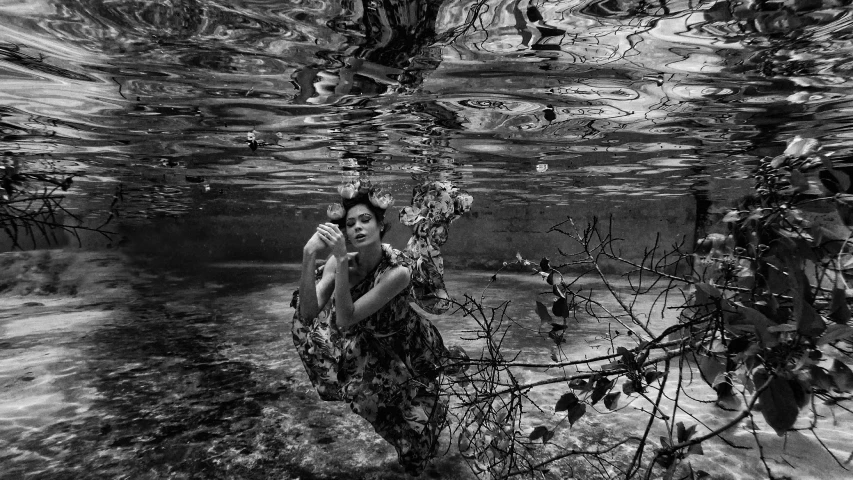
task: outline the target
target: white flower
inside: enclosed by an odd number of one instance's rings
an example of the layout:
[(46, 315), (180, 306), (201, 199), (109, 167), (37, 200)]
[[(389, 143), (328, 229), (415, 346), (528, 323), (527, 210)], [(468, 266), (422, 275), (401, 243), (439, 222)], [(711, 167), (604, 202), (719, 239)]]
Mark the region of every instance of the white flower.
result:
[(815, 138), (804, 138), (797, 136), (790, 141), (789, 141), (786, 149), (783, 154), (785, 155), (796, 158), (806, 157), (814, 153), (820, 149), (820, 143)]
[(327, 210), (327, 215), (330, 220), (335, 221), (341, 220), (346, 214), (344, 207), (339, 203), (330, 204)]
[(359, 187), (359, 183), (357, 180), (356, 182), (343, 185), (338, 188), (339, 193), (342, 198), (347, 199), (351, 199), (355, 197), (358, 192)]
[(392, 205), (394, 201), (393, 197), (389, 194), (382, 194), (378, 192), (371, 192), (369, 196), (370, 202), (375, 206), (379, 208), (384, 210), (388, 208)]

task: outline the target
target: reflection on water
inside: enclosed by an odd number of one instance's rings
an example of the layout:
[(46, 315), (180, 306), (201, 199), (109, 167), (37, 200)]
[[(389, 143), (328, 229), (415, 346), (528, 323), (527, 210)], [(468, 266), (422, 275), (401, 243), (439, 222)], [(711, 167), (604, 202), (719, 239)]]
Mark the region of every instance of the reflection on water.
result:
[[(150, 262), (142, 270), (191, 272), (211, 262), (258, 261), (278, 262), (298, 259), (306, 232), (322, 219), (339, 183), (360, 175), (382, 185), (404, 205), (416, 185), (445, 180), (475, 196), (473, 211), (453, 225), (444, 252), (448, 267), (496, 267), (520, 250), (528, 257), (554, 253), (546, 229), (571, 214), (578, 218), (613, 215), (628, 254), (640, 251), (656, 232), (690, 241), (703, 222), (750, 188), (749, 172), (762, 156), (778, 154), (796, 133), (820, 139), (838, 163), (851, 158), (850, 92), (851, 8), (847, 0), (783, 2), (584, 0), (345, 0), (243, 0), (235, 3), (206, 0), (0, 0), (0, 131), (5, 156), (33, 169), (47, 161), (65, 171), (83, 174), (66, 194), (66, 207), (95, 223), (107, 215), (119, 184), (122, 200), (114, 224), (133, 260)], [(176, 281), (187, 301), (172, 305), (168, 281), (134, 283), (148, 302), (125, 313), (139, 322), (99, 332), (94, 352), (123, 359), (106, 372), (81, 369), (80, 382), (95, 382), (98, 392), (122, 405), (159, 403), (168, 390), (191, 401), (154, 425), (148, 416), (72, 427), (116, 441), (116, 455), (126, 455), (119, 430), (144, 437), (144, 442), (206, 441), (200, 431), (216, 436), (229, 429), (233, 417), (272, 420), (258, 413), (258, 394), (273, 403), (281, 393), (269, 378), (245, 379), (258, 368), (217, 343), (251, 321), (235, 307), (195, 308), (210, 298), (215, 278), (200, 278), (203, 293)], [(180, 433), (178, 417), (191, 418), (204, 428)], [(390, 241), (402, 247), (409, 233), (396, 227)], [(211, 379), (221, 393), (201, 393), (199, 385)], [(155, 360), (134, 372), (134, 354)], [(242, 339), (256, 345), (269, 330)], [(86, 246), (95, 249), (105, 242), (86, 236)], [(198, 465), (231, 448), (225, 444)], [(138, 344), (120, 346), (126, 337), (139, 338)], [(20, 460), (34, 466), (40, 456)]]

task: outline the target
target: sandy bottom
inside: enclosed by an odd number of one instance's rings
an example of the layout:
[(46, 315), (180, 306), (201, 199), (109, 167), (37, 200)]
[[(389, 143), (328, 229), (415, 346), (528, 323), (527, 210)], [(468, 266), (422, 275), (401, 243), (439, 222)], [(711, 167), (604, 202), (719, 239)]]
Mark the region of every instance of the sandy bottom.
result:
[[(172, 478), (391, 479), (404, 477), (393, 449), (374, 433), (370, 425), (341, 404), (319, 401), (290, 342), (290, 302), (299, 271), (294, 265), (224, 264), (169, 270), (115, 253), (43, 251), (0, 255), (0, 470), (11, 478)], [(798, 431), (778, 438), (757, 414), (758, 434), (774, 475), (811, 479), (852, 478), (813, 436)], [(572, 427), (558, 427), (554, 445), (590, 447), (641, 434), (649, 405), (635, 399), (614, 413), (590, 413)], [(717, 440), (704, 443), (704, 455), (688, 458), (694, 470), (710, 471), (713, 478), (743, 479), (765, 477), (751, 431), (740, 425), (725, 436), (737, 449)], [(538, 325), (531, 306), (542, 285), (527, 275), (504, 275), (489, 289), (487, 299), (513, 301), (508, 313), (521, 325)], [(832, 416), (826, 406), (819, 407), (822, 442), (843, 462), (853, 448), (850, 414)], [(572, 357), (604, 354), (606, 325), (591, 322), (574, 325), (566, 350)], [(421, 478), (472, 479), (470, 469), (447, 434), (443, 440), (448, 448)], [(708, 399), (707, 389), (697, 385), (687, 406), (695, 420), (678, 411), (675, 417), (689, 425), (699, 422), (713, 428), (734, 414), (697, 402)], [(522, 351), (525, 359), (548, 361), (551, 346), (532, 330), (520, 329), (505, 342), (505, 349)], [(561, 417), (547, 413), (567, 387), (559, 386), (534, 391), (531, 396), (546, 412), (529, 415), (523, 433), (538, 425), (555, 425)], [(479, 343), (464, 341), (473, 325), (459, 316), (433, 317), (448, 344), (460, 344), (473, 353)], [(543, 478), (595, 478), (601, 470), (576, 457), (554, 466)], [(450, 272), (450, 291), (480, 293), (490, 274)], [(516, 373), (523, 382), (548, 378), (555, 373), (521, 369)], [(616, 451), (615, 462), (629, 454), (628, 448)], [(542, 454), (558, 454), (558, 446), (547, 446)], [(663, 432), (662, 428), (651, 432), (652, 444)]]

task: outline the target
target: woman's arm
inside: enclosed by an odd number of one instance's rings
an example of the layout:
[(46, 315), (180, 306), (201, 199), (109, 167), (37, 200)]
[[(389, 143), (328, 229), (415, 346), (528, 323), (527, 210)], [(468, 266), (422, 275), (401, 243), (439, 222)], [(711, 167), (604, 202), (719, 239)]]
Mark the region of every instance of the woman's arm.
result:
[(315, 233), (303, 249), (303, 259), (299, 290), (299, 302), (300, 316), (304, 319), (315, 318), (329, 301), (334, 285), (334, 275), (336, 268), (336, 263), (331, 255), (326, 264), (320, 281), (315, 283), (315, 276), (316, 260), (318, 253), (326, 248), (322, 241)]
[(347, 276), (345, 272), (342, 279), (346, 284), (346, 289), (341, 288), (341, 279), (340, 268), (335, 280), (336, 321), (339, 328), (346, 329), (356, 324), (374, 313), (384, 306), (407, 287), (410, 282), (410, 272), (406, 267), (398, 266), (384, 272), (374, 287), (353, 303), (350, 293)]

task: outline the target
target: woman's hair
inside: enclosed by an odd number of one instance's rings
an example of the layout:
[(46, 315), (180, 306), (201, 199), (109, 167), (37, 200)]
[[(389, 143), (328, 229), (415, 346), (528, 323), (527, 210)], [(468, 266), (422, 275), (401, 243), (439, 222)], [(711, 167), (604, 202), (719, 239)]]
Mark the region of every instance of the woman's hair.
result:
[[(360, 205), (364, 205), (370, 210), (380, 227), (380, 238), (384, 238), (385, 234), (391, 229), (391, 223), (385, 220), (386, 209), (379, 208), (370, 201), (369, 194), (365, 192), (358, 192), (352, 199), (342, 199), (342, 204), (346, 213), (355, 206)], [(342, 232), (346, 232), (346, 223), (347, 219), (345, 214), (343, 218), (333, 222), (338, 225)]]

